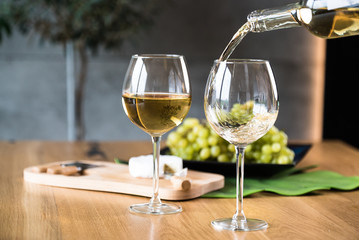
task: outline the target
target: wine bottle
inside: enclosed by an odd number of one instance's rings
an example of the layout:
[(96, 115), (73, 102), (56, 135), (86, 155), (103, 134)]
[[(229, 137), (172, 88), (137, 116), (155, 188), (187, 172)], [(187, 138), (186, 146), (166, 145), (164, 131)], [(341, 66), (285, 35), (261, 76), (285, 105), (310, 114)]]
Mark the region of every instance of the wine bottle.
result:
[(359, 0), (305, 0), (298, 3), (286, 5), (284, 7), (259, 10), (254, 11), (248, 15), (247, 19), (250, 26), (250, 32), (261, 32), (294, 27), (303, 26), (316, 36), (329, 39), (355, 35), (359, 35)]

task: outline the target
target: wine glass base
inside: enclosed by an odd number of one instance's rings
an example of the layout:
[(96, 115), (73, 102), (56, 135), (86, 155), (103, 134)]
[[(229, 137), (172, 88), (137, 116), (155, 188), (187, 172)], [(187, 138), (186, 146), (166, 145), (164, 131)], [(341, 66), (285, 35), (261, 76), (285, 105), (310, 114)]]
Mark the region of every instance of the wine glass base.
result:
[(213, 227), (217, 229), (223, 230), (223, 229), (227, 230), (238, 231), (250, 231), (263, 230), (267, 228), (268, 226), (267, 222), (257, 219), (246, 219), (246, 221), (235, 221), (231, 218), (223, 218), (221, 219), (217, 219), (211, 222)]
[(130, 207), (130, 211), (135, 213), (146, 214), (155, 215), (159, 215), (172, 214), (182, 212), (182, 208), (183, 207), (172, 204), (166, 204), (162, 203), (155, 206), (149, 203), (145, 203), (143, 204), (139, 204), (131, 205)]

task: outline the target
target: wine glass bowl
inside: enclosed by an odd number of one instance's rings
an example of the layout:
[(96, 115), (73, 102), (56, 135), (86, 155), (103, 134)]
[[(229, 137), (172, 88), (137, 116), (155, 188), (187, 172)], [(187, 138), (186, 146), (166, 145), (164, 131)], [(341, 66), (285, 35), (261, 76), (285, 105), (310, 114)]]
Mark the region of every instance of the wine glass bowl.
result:
[(273, 126), (278, 114), (279, 106), (277, 91), (273, 74), (269, 62), (265, 60), (240, 60), (230, 59), (225, 61), (216, 60), (214, 63), (208, 78), (205, 92), (204, 105), (205, 113), (207, 120), (213, 129), (222, 137), (236, 147), (236, 154), (237, 162), (236, 166), (237, 184), (237, 208), (235, 213), (232, 218), (220, 219), (212, 221), (212, 225), (217, 228), (242, 231), (248, 231), (264, 229), (268, 226), (266, 222), (262, 220), (246, 218), (243, 209), (244, 156), (245, 147), (261, 137)]
[(141, 55), (133, 55), (130, 62), (125, 78), (122, 93), (122, 100), (124, 111), (132, 122), (138, 127), (151, 136), (153, 144), (153, 192), (152, 197), (149, 203), (130, 205), (131, 212), (159, 215), (175, 213), (183, 211), (181, 207), (173, 204), (165, 204), (161, 202), (159, 195), (159, 168), (160, 146), (161, 136), (181, 123), (189, 111), (191, 104), (191, 89), (186, 64), (183, 56), (179, 55), (157, 54), (145, 54)]

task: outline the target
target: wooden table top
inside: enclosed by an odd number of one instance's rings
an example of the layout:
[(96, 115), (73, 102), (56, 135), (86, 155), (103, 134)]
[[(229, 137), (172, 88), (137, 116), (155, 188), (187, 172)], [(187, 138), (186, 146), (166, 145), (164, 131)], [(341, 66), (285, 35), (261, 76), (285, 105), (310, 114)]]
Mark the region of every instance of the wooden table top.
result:
[[(132, 204), (147, 202), (149, 198), (120, 194), (61, 188), (33, 184), (23, 181), (23, 169), (27, 167), (55, 161), (89, 159), (111, 161), (116, 157), (127, 159), (133, 156), (152, 152), (151, 142), (68, 142), (22, 141), (11, 142), (1, 141), (0, 149), (0, 239), (187, 239), (348, 239), (359, 239), (359, 191), (318, 191), (312, 194), (294, 197), (282, 196), (270, 193), (258, 193), (244, 199), (244, 206), (247, 217), (253, 217), (266, 220), (270, 227), (265, 231), (245, 232), (220, 231), (213, 228), (209, 222), (214, 219), (232, 216), (235, 210), (235, 199), (211, 199), (201, 198), (178, 202), (183, 208), (183, 213), (161, 216), (147, 216), (129, 213), (128, 207)], [(347, 176), (359, 175), (359, 150), (339, 141), (325, 141), (314, 145), (306, 156), (301, 162), (300, 166), (318, 164), (320, 169), (332, 170)]]

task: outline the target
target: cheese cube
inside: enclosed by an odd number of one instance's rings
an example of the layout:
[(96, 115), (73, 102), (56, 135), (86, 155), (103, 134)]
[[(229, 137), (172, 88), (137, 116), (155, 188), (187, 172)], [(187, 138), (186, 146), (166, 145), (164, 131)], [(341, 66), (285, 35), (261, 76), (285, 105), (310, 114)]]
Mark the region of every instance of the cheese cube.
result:
[[(134, 177), (151, 178), (153, 177), (153, 155), (141, 155), (143, 156), (139, 156), (130, 158), (129, 163), (129, 169), (130, 175)], [(164, 176), (164, 172), (171, 172), (175, 173), (181, 171), (183, 168), (183, 163), (182, 158), (176, 156), (162, 155), (160, 156), (159, 169), (159, 176), (162, 177)]]

